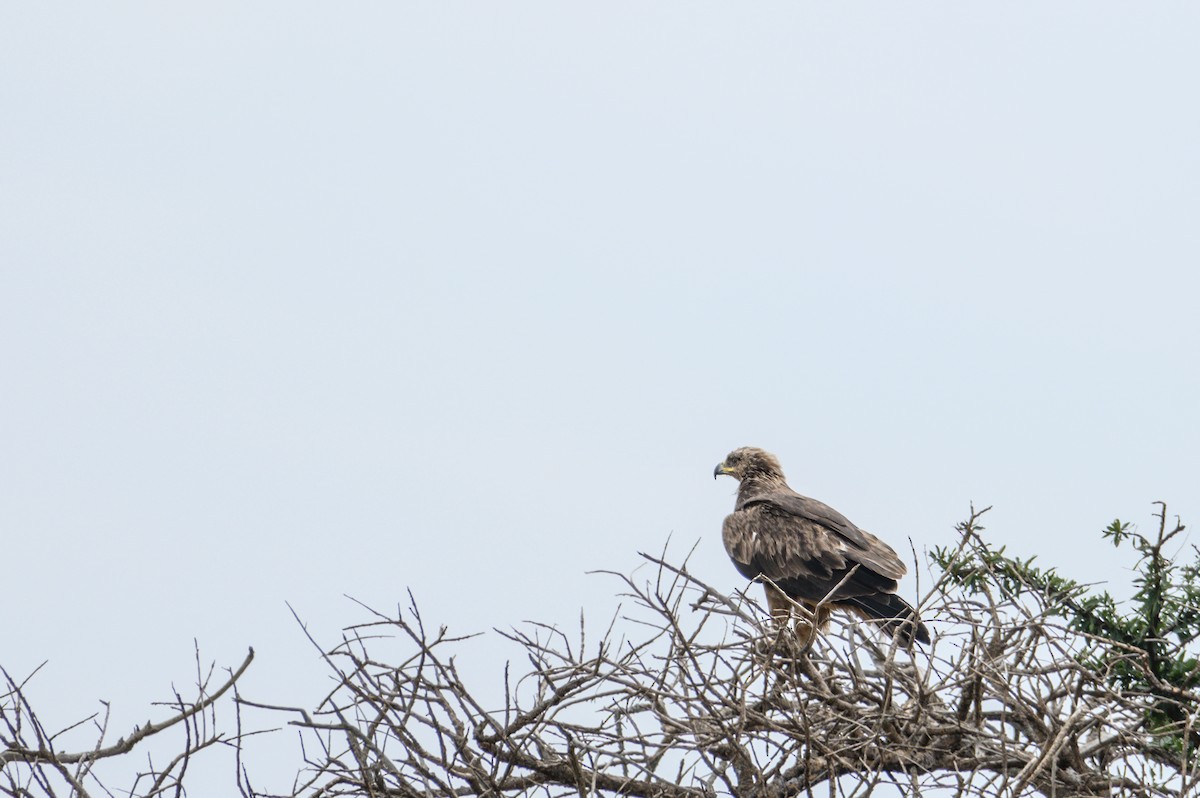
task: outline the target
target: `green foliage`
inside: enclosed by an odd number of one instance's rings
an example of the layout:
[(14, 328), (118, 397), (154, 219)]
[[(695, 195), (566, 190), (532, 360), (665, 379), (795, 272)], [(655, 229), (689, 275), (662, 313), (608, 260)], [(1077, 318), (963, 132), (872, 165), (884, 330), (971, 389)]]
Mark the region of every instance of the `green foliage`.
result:
[(1200, 549), (1191, 546), (1192, 562), (1183, 564), (1166, 546), (1185, 529), (1180, 522), (1168, 530), (1166, 505), (1159, 502), (1157, 535), (1148, 538), (1127, 522), (1115, 520), (1101, 533), (1117, 547), (1128, 546), (1138, 555), (1133, 567), (1135, 593), (1127, 602), (1118, 602), (1110, 593), (1059, 575), (1055, 569), (1036, 566), (1034, 557), (1023, 559), (1007, 556), (1005, 547), (991, 548), (980, 535), (979, 512), (958, 528), (963, 537), (959, 547), (934, 549), (932, 559), (944, 570), (949, 580), (973, 594), (998, 588), (1010, 597), (1036, 599), (1044, 616), (1063, 618), (1069, 627), (1092, 637), (1093, 645), (1075, 655), (1083, 665), (1103, 675), (1126, 695), (1145, 697), (1147, 730), (1165, 748), (1176, 753), (1200, 750), (1200, 730), (1193, 730), (1200, 670), (1194, 643), (1200, 636)]

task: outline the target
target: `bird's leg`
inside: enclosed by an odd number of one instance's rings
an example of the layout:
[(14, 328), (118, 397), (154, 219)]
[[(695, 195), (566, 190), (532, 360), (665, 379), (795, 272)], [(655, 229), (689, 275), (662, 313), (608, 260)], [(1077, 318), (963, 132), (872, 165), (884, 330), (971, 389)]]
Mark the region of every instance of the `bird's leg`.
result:
[[(822, 614), (816, 611), (806, 602), (797, 602), (770, 584), (764, 584), (769, 611), (776, 627), (773, 646), (778, 651), (785, 652), (789, 658), (800, 654), (811, 644), (815, 634), (814, 621), (819, 617), (824, 619), (828, 617), (828, 609)], [(794, 613), (796, 617), (794, 625), (790, 624)]]
[(770, 637), (772, 641), (771, 648), (776, 649), (788, 642), (788, 633), (792, 609), (792, 603), (788, 597), (772, 585), (764, 582), (764, 587), (768, 607), (772, 620), (773, 631)]
[(765, 587), (768, 606), (772, 617), (781, 629), (787, 627), (795, 609), (796, 620), (794, 626), (795, 635), (798, 640), (805, 641), (812, 635), (814, 626), (819, 630), (824, 629), (829, 620), (830, 608), (826, 605), (815, 605), (804, 601), (796, 602), (768, 583)]
[(771, 615), (777, 624), (786, 627), (792, 613), (792, 602), (786, 595), (770, 584), (764, 584), (768, 607)]
[(808, 602), (801, 602), (802, 609), (797, 612), (797, 619), (794, 625), (795, 638), (802, 647), (806, 648), (812, 644), (828, 617), (828, 610), (823, 607), (815, 606)]
[(815, 626), (819, 632), (825, 632), (828, 627), (833, 607), (828, 604), (818, 604), (813, 607)]

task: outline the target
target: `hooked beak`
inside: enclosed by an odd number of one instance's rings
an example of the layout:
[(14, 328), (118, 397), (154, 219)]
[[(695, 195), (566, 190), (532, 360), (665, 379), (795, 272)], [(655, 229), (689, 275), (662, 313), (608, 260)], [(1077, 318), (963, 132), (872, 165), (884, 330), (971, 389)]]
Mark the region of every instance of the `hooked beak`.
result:
[(713, 474), (715, 479), (721, 475), (728, 474), (732, 473), (726, 468), (724, 460), (715, 467)]

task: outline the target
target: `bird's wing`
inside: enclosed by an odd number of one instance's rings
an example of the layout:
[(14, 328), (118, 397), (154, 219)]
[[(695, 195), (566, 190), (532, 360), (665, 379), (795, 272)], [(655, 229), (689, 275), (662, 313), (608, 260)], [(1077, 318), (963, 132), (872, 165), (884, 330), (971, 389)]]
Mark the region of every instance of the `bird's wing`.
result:
[(799, 534), (806, 538), (828, 536), (823, 547), (834, 550), (852, 564), (857, 564), (890, 580), (900, 580), (908, 570), (892, 548), (875, 536), (859, 528), (837, 511), (820, 501), (803, 496), (790, 490), (778, 490), (750, 498), (741, 504), (738, 510), (749, 511), (757, 509), (765, 511), (760, 517), (780, 519), (771, 525), (777, 535), (793, 537)]
[(735, 511), (724, 520), (723, 535), (726, 548), (739, 571), (748, 578), (767, 577), (789, 596), (813, 602), (825, 599), (844, 600), (855, 597), (894, 592), (898, 586), (896, 580), (877, 572), (842, 538), (817, 522), (799, 517), (768, 504), (758, 503)]

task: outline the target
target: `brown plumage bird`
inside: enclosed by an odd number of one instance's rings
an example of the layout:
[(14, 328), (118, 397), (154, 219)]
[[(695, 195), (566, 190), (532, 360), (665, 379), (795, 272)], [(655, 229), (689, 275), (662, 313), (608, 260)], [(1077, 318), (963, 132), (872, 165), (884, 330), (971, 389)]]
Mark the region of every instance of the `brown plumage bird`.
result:
[[(929, 633), (912, 606), (894, 593), (907, 569), (894, 550), (880, 539), (854, 525), (840, 513), (821, 502), (796, 493), (787, 485), (778, 458), (760, 448), (744, 447), (733, 451), (714, 469), (714, 476), (729, 475), (740, 481), (735, 511), (723, 520), (723, 542), (738, 571), (750, 580), (765, 575), (789, 598), (814, 610), (819, 628), (827, 624), (830, 607), (849, 609), (878, 623), (882, 629), (906, 645), (931, 642)], [(790, 618), (791, 604), (767, 583), (767, 600), (774, 617)]]

